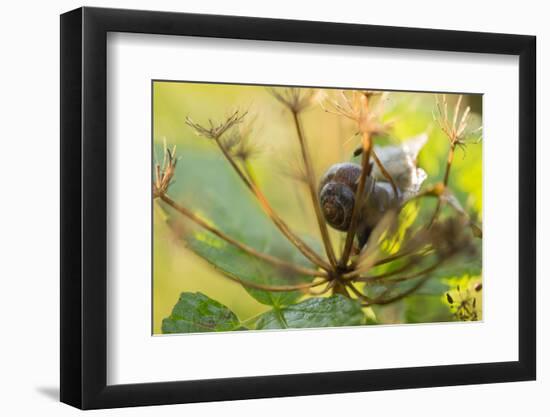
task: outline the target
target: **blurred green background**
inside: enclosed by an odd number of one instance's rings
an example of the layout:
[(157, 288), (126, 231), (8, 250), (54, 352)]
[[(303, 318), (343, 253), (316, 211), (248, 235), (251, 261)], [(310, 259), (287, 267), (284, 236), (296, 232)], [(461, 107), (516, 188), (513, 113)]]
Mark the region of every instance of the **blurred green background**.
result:
[[(305, 236), (319, 237), (318, 229), (307, 190), (293, 176), (300, 164), (298, 142), (290, 114), (269, 93), (264, 86), (232, 85), (155, 81), (153, 88), (153, 138), (155, 155), (162, 160), (162, 145), (176, 146), (179, 159), (175, 180), (168, 193), (173, 199), (209, 220), (221, 220), (231, 226), (262, 230), (270, 226), (248, 191), (229, 167), (216, 146), (207, 139), (198, 136), (185, 122), (186, 115), (204, 125), (210, 120), (220, 121), (236, 108), (250, 111), (248, 119), (253, 121), (251, 139), (260, 151), (252, 161), (258, 182), (274, 207), (294, 230)], [(168, 316), (182, 291), (200, 291), (227, 306), (243, 320), (269, 310), (269, 306), (260, 304), (239, 285), (218, 274), (204, 261), (187, 249), (165, 221), (166, 217), (175, 215), (161, 203), (154, 202), (153, 332), (161, 333), (161, 320)], [(377, 144), (400, 141), (424, 132), (429, 133), (429, 141), (419, 156), (418, 163), (428, 174), (427, 184), (442, 180), (450, 142), (433, 120), (432, 113), (435, 107), (434, 95), (426, 93), (392, 92), (385, 101), (384, 120), (393, 120), (391, 137), (376, 138)], [(327, 113), (317, 104), (303, 113), (304, 127), (318, 178), (334, 163), (349, 160), (358, 143), (352, 121)], [(480, 143), (470, 145), (463, 151), (458, 148), (451, 172), (450, 185), (463, 206), (481, 221), (482, 197), (482, 147)], [(378, 321), (383, 323), (445, 321), (452, 319), (443, 295), (438, 297), (414, 295), (400, 303), (379, 309), (376, 313)], [(463, 103), (473, 108), (475, 123), (479, 124), (482, 105), (482, 95), (465, 95)], [(467, 287), (472, 279), (480, 278), (465, 276), (448, 276), (449, 282)], [(331, 230), (333, 241), (338, 249), (343, 235)], [(446, 95), (451, 111), (459, 95)], [(277, 230), (272, 228), (273, 236), (277, 235)]]

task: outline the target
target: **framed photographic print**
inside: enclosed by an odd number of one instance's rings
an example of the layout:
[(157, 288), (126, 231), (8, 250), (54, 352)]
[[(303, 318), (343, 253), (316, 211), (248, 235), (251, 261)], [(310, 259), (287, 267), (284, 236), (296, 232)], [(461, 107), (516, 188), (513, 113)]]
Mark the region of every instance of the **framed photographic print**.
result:
[(112, 9), (82, 8), (61, 15), (61, 401), (85, 409), (515, 381), (536, 379), (535, 259), (535, 38), (530, 36)]

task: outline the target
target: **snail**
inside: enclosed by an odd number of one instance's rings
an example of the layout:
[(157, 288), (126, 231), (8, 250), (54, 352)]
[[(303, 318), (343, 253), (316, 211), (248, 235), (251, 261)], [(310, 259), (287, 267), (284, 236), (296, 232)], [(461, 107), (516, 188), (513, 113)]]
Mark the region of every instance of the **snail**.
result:
[[(388, 209), (395, 207), (418, 192), (422, 183), (428, 177), (424, 171), (416, 166), (416, 161), (418, 154), (427, 141), (427, 135), (423, 134), (407, 140), (398, 146), (374, 147), (375, 151), (382, 164), (392, 177), (397, 187), (397, 195), (378, 167), (375, 163), (365, 183), (364, 202), (359, 207), (358, 227), (356, 232), (360, 248), (365, 245), (372, 231)], [(349, 230), (360, 175), (362, 169), (360, 165), (350, 162), (343, 162), (332, 165), (326, 172), (321, 179), (318, 190), (321, 209), (328, 224), (337, 230), (345, 231)]]

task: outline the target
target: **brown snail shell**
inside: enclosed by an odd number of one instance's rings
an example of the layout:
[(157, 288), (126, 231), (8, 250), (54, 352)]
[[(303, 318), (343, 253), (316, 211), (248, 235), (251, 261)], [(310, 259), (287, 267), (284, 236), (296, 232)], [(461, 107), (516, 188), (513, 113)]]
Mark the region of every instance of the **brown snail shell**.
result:
[[(347, 231), (350, 226), (352, 213), (355, 202), (355, 196), (361, 171), (361, 166), (355, 163), (346, 162), (336, 164), (330, 167), (320, 181), (319, 194), (321, 209), (328, 224), (339, 231)], [(359, 208), (357, 235), (361, 247), (365, 244), (372, 230), (388, 209), (395, 206), (399, 200), (399, 195), (395, 196), (389, 183), (379, 182), (368, 176), (365, 185), (364, 202)]]
[(319, 190), (319, 195), (321, 208), (327, 222), (333, 227), (338, 230), (344, 231), (348, 230), (351, 219), (351, 210), (354, 204), (358, 180), (361, 173), (361, 167), (353, 163), (346, 162), (336, 164), (330, 167), (320, 181)]
[[(423, 133), (394, 146), (374, 147), (375, 151), (386, 170), (392, 177), (398, 189), (397, 195), (377, 165), (372, 165), (371, 173), (365, 184), (364, 200), (359, 207), (358, 227), (356, 233), (361, 247), (365, 244), (371, 232), (388, 209), (395, 207), (402, 201), (411, 197), (418, 193), (423, 182), (426, 178), (426, 173), (415, 165), (419, 153), (428, 140), (428, 136)], [(334, 228), (341, 231), (348, 231), (350, 224), (359, 179), (362, 169), (360, 165), (349, 162), (343, 162), (331, 166), (322, 178), (318, 190), (321, 208), (326, 221)]]

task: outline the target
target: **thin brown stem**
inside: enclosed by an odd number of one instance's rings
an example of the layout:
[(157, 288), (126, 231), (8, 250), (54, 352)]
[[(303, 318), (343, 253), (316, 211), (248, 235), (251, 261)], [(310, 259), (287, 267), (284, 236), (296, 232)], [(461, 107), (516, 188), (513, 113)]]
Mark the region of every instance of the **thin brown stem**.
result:
[(445, 173), (443, 182), (445, 186), (447, 186), (449, 181), (451, 166), (454, 159), (456, 145), (456, 141), (451, 144), (448, 155)]
[(284, 292), (301, 290), (305, 290), (316, 287), (322, 285), (326, 282), (326, 278), (321, 281), (308, 283), (289, 285), (272, 285), (256, 283), (248, 280), (244, 280), (229, 273), (223, 270), (217, 269), (218, 273), (219, 272), (229, 279), (242, 285), (248, 288), (256, 289), (261, 290), (273, 292)]
[(379, 168), (384, 177), (390, 182), (392, 189), (396, 198), (398, 197), (398, 189), (390, 173), (387, 171), (375, 152), (372, 150), (371, 154), (375, 162)]
[(180, 205), (173, 200), (166, 194), (160, 194), (159, 198), (165, 203), (181, 214), (188, 218), (198, 225), (232, 245), (253, 256), (269, 263), (277, 267), (305, 275), (317, 277), (326, 277), (329, 275), (324, 271), (318, 271), (313, 269), (302, 267), (267, 254), (260, 252), (253, 248), (240, 242), (211, 225), (186, 208)]
[[(407, 242), (405, 247), (404, 247), (397, 253), (378, 260), (373, 259), (371, 262), (364, 262), (371, 255), (368, 255), (368, 244), (366, 247), (367, 251), (363, 250), (356, 259), (352, 262), (352, 271), (343, 274), (344, 279), (348, 279), (357, 277), (361, 274), (367, 272), (370, 268), (388, 263), (406, 256), (412, 255), (424, 248), (424, 252), (430, 251), (430, 246), (426, 247), (426, 244), (422, 244), (418, 234), (411, 240)], [(401, 203), (397, 210), (397, 216), (407, 204), (417, 201), (423, 198), (432, 198), (440, 195), (442, 187), (436, 185), (428, 188), (416, 195)], [(380, 223), (377, 227), (381, 227)]]
[(259, 201), (260, 206), (281, 232), (305, 257), (318, 266), (328, 271), (332, 269), (331, 265), (323, 259), (308, 245), (294, 233), (289, 228), (287, 225), (274, 210), (263, 193), (259, 188), (256, 183), (245, 175), (234, 159), (225, 148), (218, 138), (214, 138), (218, 146), (226, 159), (247, 187)]
[(159, 164), (156, 164), (155, 168), (156, 176), (156, 185), (157, 189), (160, 189), (161, 187), (161, 169)]
[(403, 258), (409, 256), (413, 255), (418, 256), (426, 255), (432, 248), (428, 247), (426, 249), (419, 252), (419, 248), (418, 248), (404, 250), (395, 254), (390, 255), (375, 262), (369, 266), (365, 268), (357, 267), (353, 270), (342, 275), (343, 280), (355, 280), (361, 276), (361, 274), (368, 272), (369, 269), (392, 262)]
[(331, 290), (334, 286), (336, 282), (335, 280), (330, 280), (329, 282), (328, 280), (326, 287), (319, 291), (314, 291), (310, 289), (308, 290), (308, 294), (314, 296), (319, 296), (324, 294)]
[[(429, 274), (423, 278), (411, 288), (403, 292), (392, 297), (386, 298), (381, 297), (377, 299), (372, 300), (368, 305), (384, 305), (389, 304), (402, 299), (415, 292), (422, 287), (425, 283), (430, 277)], [(431, 272), (440, 266), (444, 261), (439, 261), (430, 267), (409, 276), (400, 277), (400, 278), (392, 280), (388, 283), (397, 283), (416, 278), (419, 278)]]
[(370, 172), (370, 157), (372, 146), (372, 141), (368, 132), (364, 132), (362, 138), (363, 151), (362, 154), (362, 169), (358, 184), (358, 187), (355, 194), (355, 199), (351, 217), (350, 226), (346, 238), (344, 249), (339, 263), (340, 267), (344, 267), (347, 265), (355, 237), (359, 215), (360, 208), (362, 205), (366, 180)]
[(352, 282), (346, 282), (346, 286), (360, 299), (365, 302), (370, 303), (373, 301), (372, 299), (359, 291)]
[(394, 270), (384, 273), (376, 275), (368, 276), (357, 276), (353, 278), (349, 278), (355, 282), (376, 282), (382, 280), (386, 278), (391, 277), (405, 271), (418, 262), (415, 260), (410, 260), (400, 267)]
[(333, 295), (338, 294), (342, 295), (348, 298), (351, 298), (346, 286), (344, 282), (335, 279), (333, 284), (332, 287), (332, 293)]
[[(447, 187), (449, 181), (451, 168), (454, 158), (456, 146), (460, 143), (460, 137), (464, 131), (467, 124), (466, 122), (470, 111), (470, 107), (466, 108), (460, 121), (457, 125), (460, 108), (463, 98), (462, 94), (459, 96), (455, 106), (452, 124), (449, 125), (446, 96), (443, 94), (444, 112), (442, 115), (436, 94), (436, 103), (439, 109), (440, 116), (443, 120), (438, 119), (438, 123), (442, 130), (448, 137), (450, 141), (450, 145), (443, 182), (444, 187)], [(428, 226), (431, 227), (437, 218), (441, 210), (442, 204), (441, 198), (439, 198), (434, 212)]]
[[(439, 261), (434, 264), (420, 271), (407, 275), (401, 276), (397, 278), (392, 278), (394, 279), (384, 281), (385, 277), (382, 278), (378, 277), (374, 277), (374, 280), (368, 279), (369, 280), (362, 279), (358, 279), (355, 281), (362, 282), (366, 282), (383, 281), (383, 283), (389, 283), (387, 284), (397, 283), (413, 279), (418, 278), (433, 271), (439, 267), (443, 262)], [(391, 274), (394, 275), (396, 274)]]
[(432, 227), (440, 213), (442, 205), (442, 201), (440, 197), (437, 201), (437, 204), (431, 219), (430, 218), (430, 222), (428, 224), (428, 228)]
[[(443, 183), (446, 188), (449, 181), (451, 168), (454, 158), (456, 145), (456, 141), (452, 140), (449, 150), (444, 177)], [(432, 226), (440, 212), (442, 204), (441, 198), (438, 198), (437, 205), (430, 221), (428, 228)]]
[(396, 253), (388, 256), (375, 262), (373, 266), (378, 266), (386, 264), (402, 258), (410, 255), (415, 252), (411, 250), (409, 251), (398, 252)]
[(326, 222), (321, 210), (316, 184), (312, 161), (306, 141), (304, 131), (299, 119), (299, 115), (296, 111), (292, 111), (292, 114), (296, 130), (300, 145), (301, 151), (306, 173), (307, 184), (309, 189), (311, 198), (322, 239), (327, 256), (332, 266), (335, 267), (337, 263), (336, 258)]
[(386, 305), (400, 300), (415, 292), (422, 287), (429, 278), (429, 276), (425, 277), (412, 287), (402, 293), (395, 296), (384, 299), (376, 299), (369, 303), (363, 305), (363, 306), (378, 305)]

